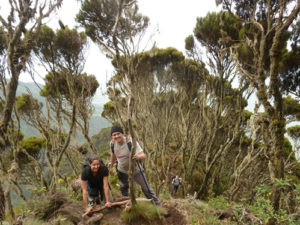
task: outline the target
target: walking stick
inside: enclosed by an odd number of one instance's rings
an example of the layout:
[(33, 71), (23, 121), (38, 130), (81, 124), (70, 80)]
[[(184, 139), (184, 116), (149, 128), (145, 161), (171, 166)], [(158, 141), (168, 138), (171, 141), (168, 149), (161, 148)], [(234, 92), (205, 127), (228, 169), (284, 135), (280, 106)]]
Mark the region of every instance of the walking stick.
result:
[(148, 186), (148, 182), (147, 182), (143, 172), (142, 171), (141, 167), (139, 162), (136, 162), (138, 166), (143, 178), (146, 185), (149, 193), (150, 193), (150, 187)]

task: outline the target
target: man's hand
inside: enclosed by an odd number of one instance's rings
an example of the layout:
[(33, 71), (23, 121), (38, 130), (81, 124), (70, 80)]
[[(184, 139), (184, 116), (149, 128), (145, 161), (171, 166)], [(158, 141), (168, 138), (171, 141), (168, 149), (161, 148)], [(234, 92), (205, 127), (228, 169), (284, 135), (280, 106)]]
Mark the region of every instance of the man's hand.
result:
[(131, 158), (135, 160), (140, 160), (141, 161), (145, 159), (146, 157), (144, 153), (145, 152), (140, 152), (136, 154)]
[(110, 202), (106, 202), (105, 205), (106, 207), (110, 208), (112, 205), (112, 203)]
[(140, 156), (137, 154), (133, 156), (132, 159), (136, 160), (140, 160)]

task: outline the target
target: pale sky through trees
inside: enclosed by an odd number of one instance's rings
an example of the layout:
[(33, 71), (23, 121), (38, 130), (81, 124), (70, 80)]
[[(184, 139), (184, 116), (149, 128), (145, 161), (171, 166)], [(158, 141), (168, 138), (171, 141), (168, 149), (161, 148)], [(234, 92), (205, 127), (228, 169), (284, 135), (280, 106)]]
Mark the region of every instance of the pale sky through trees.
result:
[[(157, 31), (152, 39), (159, 48), (174, 47), (183, 52), (184, 52), (184, 41), (187, 36), (193, 33), (193, 30), (196, 24), (196, 18), (205, 16), (209, 12), (216, 11), (215, 0), (138, 0), (138, 4), (140, 8), (140, 12), (150, 18), (150, 26), (148, 30), (149, 34)], [(90, 45), (87, 51), (87, 60), (85, 70), (88, 74), (94, 74), (103, 89), (107, 80), (111, 77), (112, 69), (110, 61), (102, 54), (97, 46), (90, 42)], [(63, 6), (46, 21), (47, 25), (55, 29), (59, 29), (58, 19), (62, 20), (64, 24), (69, 26), (70, 29), (76, 27), (75, 16), (78, 12), (80, 7), (80, 1), (72, 0), (64, 0)], [(32, 81), (28, 74), (22, 74), (19, 81), (28, 82)], [(3, 5), (3, 0), (2, 1), (0, 13), (7, 10), (9, 5), (8, 0), (5, 0), (7, 5)], [(37, 82), (43, 83), (41, 78), (36, 77)], [(38, 71), (42, 77), (44, 73)], [(148, 49), (153, 45), (149, 44)]]

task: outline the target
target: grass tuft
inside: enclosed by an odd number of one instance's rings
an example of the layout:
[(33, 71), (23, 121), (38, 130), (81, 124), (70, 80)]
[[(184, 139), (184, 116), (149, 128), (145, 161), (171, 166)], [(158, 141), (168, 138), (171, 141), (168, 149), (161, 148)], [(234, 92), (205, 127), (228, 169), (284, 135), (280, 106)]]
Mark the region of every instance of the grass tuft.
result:
[(160, 206), (156, 206), (149, 202), (139, 202), (136, 204), (134, 204), (129, 212), (123, 212), (122, 215), (122, 219), (127, 223), (129, 223), (140, 220), (152, 221), (157, 220), (161, 220), (164, 218), (163, 215), (165, 211), (165, 209)]

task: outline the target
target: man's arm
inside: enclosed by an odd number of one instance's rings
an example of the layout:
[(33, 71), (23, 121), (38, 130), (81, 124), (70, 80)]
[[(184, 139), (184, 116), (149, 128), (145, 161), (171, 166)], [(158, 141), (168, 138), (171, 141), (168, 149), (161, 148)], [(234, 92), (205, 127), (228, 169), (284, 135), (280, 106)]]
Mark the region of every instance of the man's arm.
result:
[(145, 160), (146, 158), (146, 156), (144, 152), (142, 151), (140, 152), (139, 152), (133, 156), (133, 159), (138, 160)]
[(146, 156), (143, 150), (139, 144), (140, 143), (136, 142), (136, 153), (133, 157), (133, 159), (138, 160), (145, 160), (146, 158)]
[(105, 206), (107, 207), (111, 207), (111, 204), (109, 196), (109, 187), (108, 180), (108, 176), (104, 176), (103, 179), (104, 191), (106, 202)]
[(109, 171), (111, 176), (114, 176), (113, 167), (116, 160), (116, 157), (114, 153), (112, 152), (111, 151), (110, 164)]

